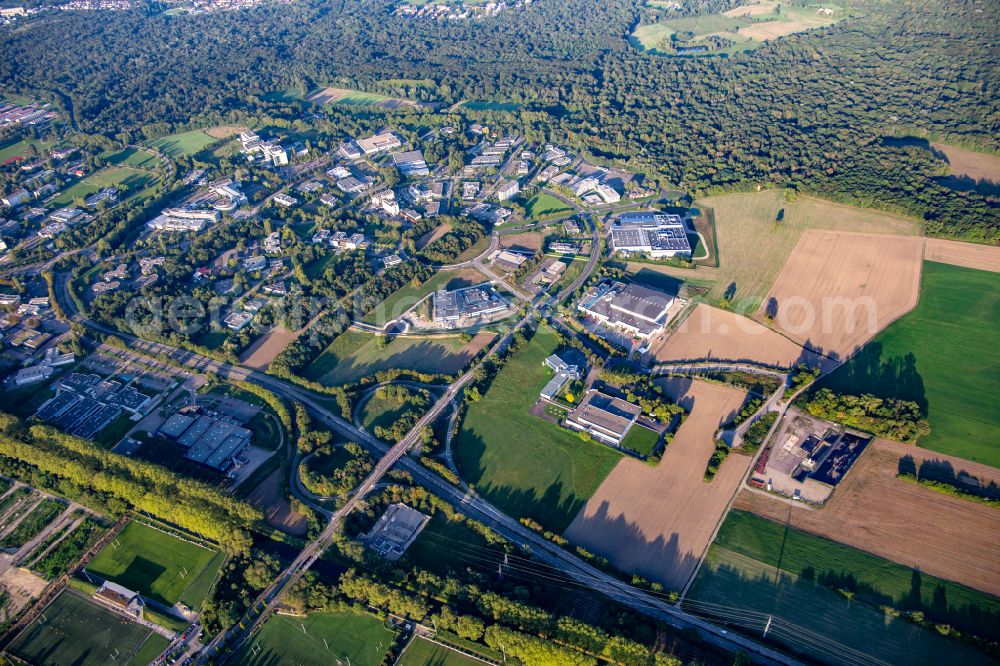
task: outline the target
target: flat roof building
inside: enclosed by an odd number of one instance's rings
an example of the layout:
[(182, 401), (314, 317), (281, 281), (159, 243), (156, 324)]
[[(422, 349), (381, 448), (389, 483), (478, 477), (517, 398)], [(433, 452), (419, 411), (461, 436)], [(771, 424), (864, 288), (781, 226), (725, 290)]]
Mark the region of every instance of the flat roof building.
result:
[(386, 132), (370, 137), (356, 140), (357, 147), (367, 156), (396, 149), (402, 145), (399, 139), (391, 132)]
[(610, 242), (614, 251), (624, 254), (645, 254), (653, 258), (666, 258), (676, 256), (691, 256), (692, 251), (683, 220), (679, 215), (661, 213), (656, 211), (622, 213), (617, 221), (610, 229)]
[(609, 327), (623, 329), (639, 338), (648, 338), (660, 331), (666, 323), (667, 313), (675, 299), (675, 295), (636, 284), (610, 283), (605, 282), (597, 285), (589, 290), (578, 305), (578, 309)]
[(381, 517), (363, 539), (368, 546), (390, 561), (398, 559), (413, 542), (430, 519), (430, 517), (402, 503), (397, 503), (389, 506)]
[(424, 176), (429, 175), (429, 170), (421, 150), (406, 151), (408, 152), (397, 153), (393, 155), (393, 162), (403, 177), (420, 176)]
[(615, 446), (620, 445), (627, 433), (641, 413), (640, 407), (591, 388), (581, 403), (564, 422), (566, 426), (587, 433), (604, 442)]

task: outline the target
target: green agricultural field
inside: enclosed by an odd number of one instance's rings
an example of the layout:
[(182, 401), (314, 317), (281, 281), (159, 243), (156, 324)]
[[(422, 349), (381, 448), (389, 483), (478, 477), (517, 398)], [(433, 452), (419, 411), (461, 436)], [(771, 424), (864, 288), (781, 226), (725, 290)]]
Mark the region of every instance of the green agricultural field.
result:
[(397, 337), (383, 348), (379, 348), (375, 335), (348, 330), (336, 338), (306, 370), (306, 378), (331, 386), (349, 383), (383, 370), (401, 368), (417, 372), (454, 374), (466, 365), (474, 354), (471, 348), (460, 340), (459, 336), (411, 337)]
[(750, 633), (762, 629), (769, 614), (777, 618), (769, 635), (793, 647), (810, 650), (811, 655), (823, 661), (828, 651), (816, 652), (814, 639), (803, 641), (800, 627), (852, 648), (893, 663), (990, 663), (987, 656), (965, 643), (947, 639), (932, 628), (924, 628), (903, 618), (894, 618), (880, 609), (881, 605), (924, 612), (926, 617), (997, 640), (1000, 623), (1000, 600), (968, 588), (929, 576), (873, 555), (742, 512), (733, 511), (723, 525), (689, 593), (687, 609), (705, 612), (707, 603), (740, 609), (748, 619)]
[(421, 638), (414, 638), (407, 647), (397, 662), (398, 666), (481, 666), (483, 662), (442, 646)]
[(378, 666), (395, 637), (394, 632), (386, 628), (380, 619), (366, 614), (350, 612), (337, 613), (317, 612), (303, 618), (275, 615), (266, 622), (258, 635), (246, 643), (231, 661), (246, 666), (269, 666), (273, 664), (294, 664), (298, 666), (328, 666), (349, 661), (352, 666)]
[(75, 666), (105, 666), (110, 663), (125, 666), (145, 666), (167, 647), (168, 640), (144, 626), (130, 621), (90, 601), (71, 589), (66, 589), (45, 609), (43, 614), (18, 635), (6, 650), (26, 662), (42, 666), (58, 666), (71, 664)]
[(157, 162), (157, 158), (155, 154), (143, 149), (133, 147), (129, 147), (118, 151), (108, 151), (101, 156), (109, 163), (116, 166), (130, 166), (140, 168), (152, 168), (156, 166)]
[(526, 217), (533, 219), (538, 219), (566, 213), (571, 213), (573, 209), (556, 197), (550, 194), (544, 192), (540, 192), (527, 201), (525, 205)]
[(123, 185), (128, 188), (128, 196), (134, 195), (147, 187), (153, 180), (153, 175), (146, 170), (125, 166), (119, 166), (102, 169), (89, 175), (62, 191), (50, 203), (55, 206), (68, 206), (73, 204), (76, 198), (84, 198), (106, 187)]
[(195, 544), (141, 523), (133, 521), (95, 557), (87, 568), (90, 573), (115, 582), (166, 605), (171, 605), (180, 602), (193, 609), (198, 609), (206, 596), (224, 559), (224, 553)]
[(559, 339), (551, 329), (541, 326), (527, 346), (509, 359), (481, 400), (470, 404), (456, 443), (455, 460), (464, 479), (475, 486), (478, 493), (514, 516), (533, 518), (549, 529), (562, 532), (622, 456), (616, 451), (583, 439), (529, 412), (551, 374), (542, 361), (559, 347)]
[(920, 447), (1000, 467), (1000, 447), (995, 434), (1000, 431), (1000, 373), (1000, 347), (996, 343), (996, 332), (1000, 326), (1000, 274), (932, 262), (924, 262), (919, 303), (915, 309), (886, 328), (846, 364), (821, 381), (818, 385), (847, 393), (867, 393), (916, 401), (925, 407), (932, 431), (917, 442)]
[(171, 158), (180, 157), (188, 157), (199, 152), (218, 140), (204, 131), (199, 129), (170, 135), (150, 141), (149, 145)]
[(644, 427), (633, 425), (622, 442), (622, 446), (635, 452), (642, 456), (646, 456), (650, 454), (656, 446), (659, 440), (659, 434)]

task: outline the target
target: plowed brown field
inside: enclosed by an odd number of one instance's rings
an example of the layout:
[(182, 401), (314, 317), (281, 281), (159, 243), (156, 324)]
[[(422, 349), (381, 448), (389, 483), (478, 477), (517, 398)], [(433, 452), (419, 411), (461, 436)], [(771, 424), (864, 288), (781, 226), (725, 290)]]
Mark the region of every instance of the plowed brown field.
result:
[(742, 490), (733, 506), (783, 523), (789, 519), (792, 526), (886, 558), (903, 565), (995, 595), (1000, 594), (1000, 508), (950, 496), (897, 478), (898, 462), (902, 456), (910, 455), (918, 462), (925, 460), (948, 461), (957, 475), (961, 469), (987, 482), (1000, 478), (1000, 472), (994, 468), (887, 440), (877, 440), (854, 466), (824, 508), (816, 510), (806, 508), (762, 493)]
[(732, 312), (711, 307), (700, 303), (678, 329), (667, 337), (652, 352), (656, 363), (713, 360), (736, 361), (750, 361), (772, 366), (792, 367), (801, 362), (819, 366), (826, 360), (811, 352), (789, 339), (761, 324)]
[(890, 323), (916, 306), (919, 293), (920, 271), (923, 253), (923, 238), (811, 230), (803, 234), (758, 312), (758, 317), (773, 316), (774, 327), (808, 348), (827, 355), (848, 356)]
[(926, 260), (993, 272), (1000, 272), (1000, 247), (983, 245), (933, 238), (926, 239), (924, 256)]
[(728, 387), (689, 379), (669, 379), (660, 382), (672, 397), (692, 410), (655, 468), (632, 458), (625, 458), (619, 462), (577, 516), (564, 535), (571, 541), (605, 557), (620, 570), (639, 574), (672, 590), (681, 590), (693, 573), (729, 503), (742, 480), (751, 460), (747, 456), (729, 455), (710, 484), (703, 481), (706, 465), (714, 449), (714, 435), (720, 424), (729, 419), (741, 405), (746, 394)]

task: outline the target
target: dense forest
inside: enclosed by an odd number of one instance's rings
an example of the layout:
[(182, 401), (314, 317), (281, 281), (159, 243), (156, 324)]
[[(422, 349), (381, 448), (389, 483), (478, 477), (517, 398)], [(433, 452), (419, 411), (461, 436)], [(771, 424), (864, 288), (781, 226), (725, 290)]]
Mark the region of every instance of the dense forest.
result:
[[(167, 17), (159, 4), (148, 4), (127, 12), (49, 12), (4, 35), (0, 77), (3, 90), (44, 94), (66, 110), (80, 130), (103, 132), (121, 139), (142, 137), (144, 126), (185, 126), (196, 116), (220, 118), (275, 109), (274, 91), (300, 95), (319, 85), (335, 84), (449, 102), (473, 98), (521, 103), (504, 121), (532, 138), (562, 141), (603, 159), (656, 175), (662, 182), (698, 193), (774, 185), (812, 191), (841, 201), (873, 205), (926, 218), (929, 232), (995, 240), (1000, 224), (996, 203), (976, 193), (949, 190), (934, 180), (947, 166), (919, 147), (884, 143), (885, 137), (920, 136), (992, 152), (999, 149), (1000, 119), (996, 104), (1000, 79), (995, 63), (998, 4), (976, 0), (917, 3), (860, 0), (850, 3), (855, 19), (780, 39), (748, 54), (708, 58), (665, 58), (638, 52), (625, 39), (642, 15), (641, 0), (548, 0), (483, 21), (416, 21), (394, 16), (385, 0), (302, 0), (291, 4), (265, 4), (246, 11)], [(715, 3), (687, 3), (688, 12), (715, 10)]]

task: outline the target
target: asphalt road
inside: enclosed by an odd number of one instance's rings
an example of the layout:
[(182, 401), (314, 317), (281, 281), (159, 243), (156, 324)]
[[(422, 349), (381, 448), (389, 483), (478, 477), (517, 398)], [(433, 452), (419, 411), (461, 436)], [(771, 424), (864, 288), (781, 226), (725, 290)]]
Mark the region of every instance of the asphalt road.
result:
[[(474, 370), (470, 369), (451, 385), (428, 412), (400, 442), (387, 449), (383, 442), (329, 411), (308, 391), (271, 376), (123, 333), (83, 317), (68, 298), (65, 275), (60, 278), (57, 291), (68, 314), (86, 326), (127, 341), (136, 349), (147, 353), (169, 355), (174, 361), (201, 371), (210, 371), (231, 379), (254, 381), (284, 398), (302, 404), (333, 430), (382, 454), (382, 458), (341, 509), (334, 513), (323, 533), (309, 544), (271, 586), (260, 595), (242, 621), (210, 641), (197, 662), (205, 664), (221, 645), (238, 646), (266, 620), (284, 590), (298, 580), (320, 556), (332, 539), (343, 519), (363, 496), (373, 488), (387, 471), (397, 463), (417, 481), (470, 517), (482, 522), (513, 543), (529, 548), (537, 560), (558, 569), (578, 585), (593, 589), (632, 609), (681, 629), (694, 629), (708, 642), (731, 651), (744, 650), (763, 663), (798, 664), (795, 660), (768, 647), (712, 624), (673, 605), (663, 598), (638, 589), (595, 568), (574, 554), (561, 548), (497, 509), (481, 498), (465, 493), (404, 454), (417, 439), (423, 426), (433, 422), (472, 378)], [(556, 297), (543, 304), (541, 311), (576, 290), (589, 275), (597, 260), (596, 246), (586, 271)], [(530, 312), (494, 346), (486, 357), (505, 347), (512, 335), (535, 316)]]

